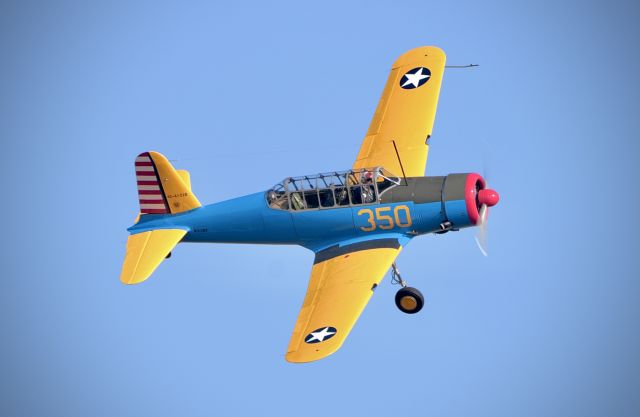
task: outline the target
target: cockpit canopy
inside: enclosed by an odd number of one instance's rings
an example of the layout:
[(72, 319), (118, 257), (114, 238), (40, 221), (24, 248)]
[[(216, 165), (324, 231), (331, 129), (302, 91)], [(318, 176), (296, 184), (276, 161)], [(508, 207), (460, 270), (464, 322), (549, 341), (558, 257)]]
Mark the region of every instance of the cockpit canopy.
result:
[(381, 195), (390, 189), (400, 184), (400, 178), (380, 167), (376, 167), (317, 174), (313, 175), (287, 178), (276, 185), (266, 193), (267, 201), (271, 208), (285, 210), (300, 210), (321, 209), (357, 205), (377, 203)]

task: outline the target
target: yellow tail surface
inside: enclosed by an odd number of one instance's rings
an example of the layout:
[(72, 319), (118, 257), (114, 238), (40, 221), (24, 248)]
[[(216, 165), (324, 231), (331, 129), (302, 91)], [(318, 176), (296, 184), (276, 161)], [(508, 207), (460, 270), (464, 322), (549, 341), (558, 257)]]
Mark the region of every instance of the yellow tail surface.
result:
[(135, 161), (135, 167), (141, 214), (175, 214), (201, 207), (201, 204), (191, 190), (190, 175), (186, 170), (176, 170), (164, 155), (152, 151), (139, 154)]
[[(175, 214), (201, 207), (200, 203), (192, 191), (189, 171), (176, 170), (168, 160), (160, 153), (151, 151), (140, 154), (135, 161), (135, 168), (140, 207), (140, 213), (135, 222), (137, 223), (141, 216), (155, 214)], [(187, 232), (180, 229), (157, 229), (128, 236), (125, 257), (120, 278), (124, 284), (136, 284), (146, 280), (179, 242)]]
[(174, 247), (184, 236), (188, 232), (178, 229), (158, 229), (128, 236), (126, 250), (126, 254), (121, 273), (120, 280), (125, 284), (136, 284), (145, 281), (159, 265), (169, 254)]

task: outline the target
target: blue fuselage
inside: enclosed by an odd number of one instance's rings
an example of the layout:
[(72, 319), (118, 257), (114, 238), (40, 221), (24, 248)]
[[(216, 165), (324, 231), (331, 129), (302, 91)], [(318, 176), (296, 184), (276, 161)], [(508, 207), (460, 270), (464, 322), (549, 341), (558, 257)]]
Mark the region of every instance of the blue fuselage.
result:
[(455, 225), (456, 229), (473, 225), (468, 217), (464, 198), (457, 199), (439, 198), (435, 201), (415, 202), (416, 198), (397, 201), (401, 197), (382, 199), (376, 203), (338, 207), (301, 210), (286, 210), (271, 208), (268, 204), (264, 191), (205, 206), (187, 212), (174, 215), (146, 215), (135, 225), (128, 230), (133, 233), (156, 229), (183, 229), (188, 231), (183, 242), (194, 242), (281, 244), (300, 245), (316, 251), (338, 243), (347, 243), (373, 239), (382, 235), (393, 236), (404, 242), (417, 235), (441, 231), (445, 222)]

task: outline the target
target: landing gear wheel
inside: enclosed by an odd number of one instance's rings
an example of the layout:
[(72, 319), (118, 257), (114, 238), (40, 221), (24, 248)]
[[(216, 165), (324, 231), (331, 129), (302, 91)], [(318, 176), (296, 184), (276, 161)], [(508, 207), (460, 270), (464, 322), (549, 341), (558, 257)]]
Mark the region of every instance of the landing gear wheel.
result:
[(403, 312), (407, 314), (414, 314), (420, 311), (424, 304), (424, 298), (420, 291), (415, 288), (411, 287), (402, 287), (396, 294), (395, 298), (395, 302), (398, 308)]

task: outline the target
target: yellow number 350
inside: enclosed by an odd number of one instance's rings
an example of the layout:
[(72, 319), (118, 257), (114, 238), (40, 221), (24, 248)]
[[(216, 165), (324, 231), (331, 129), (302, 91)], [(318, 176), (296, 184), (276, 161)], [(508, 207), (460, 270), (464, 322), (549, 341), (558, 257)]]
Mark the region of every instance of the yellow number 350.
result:
[[(371, 225), (368, 227), (360, 227), (361, 231), (370, 232), (375, 230), (378, 228), (385, 230), (389, 230), (395, 227), (396, 225), (400, 227), (410, 227), (412, 224), (409, 208), (405, 205), (398, 205), (393, 210), (393, 217), (390, 216), (392, 207), (380, 207), (375, 209), (375, 215), (373, 210), (369, 209), (362, 209), (357, 212), (358, 216), (365, 214), (368, 216), (367, 222)], [(399, 214), (400, 211), (405, 211), (406, 222), (402, 221)]]

